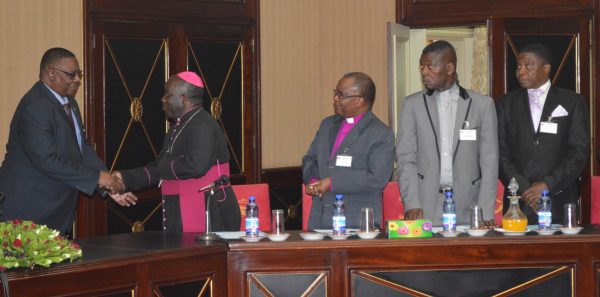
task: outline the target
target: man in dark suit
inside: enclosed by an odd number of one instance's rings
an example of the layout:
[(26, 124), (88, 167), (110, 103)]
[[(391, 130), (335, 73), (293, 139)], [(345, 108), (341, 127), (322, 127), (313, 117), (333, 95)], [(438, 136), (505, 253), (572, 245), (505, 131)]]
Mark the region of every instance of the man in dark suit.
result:
[[(498, 124), (500, 177), (505, 186), (509, 185), (511, 178), (515, 178), (519, 186), (519, 193), (522, 197), (521, 208), (528, 218), (529, 225), (537, 223), (537, 210), (542, 191), (549, 190), (552, 203), (552, 215), (554, 223), (562, 223), (563, 211), (563, 203), (577, 202), (579, 195), (577, 182), (588, 158), (590, 141), (589, 128), (589, 114), (584, 98), (572, 91), (551, 86), (549, 75), (551, 67), (551, 53), (545, 46), (538, 44), (531, 44), (522, 48), (518, 54), (516, 76), (522, 88), (511, 92), (501, 97), (497, 102)], [(509, 201), (505, 197), (504, 209), (508, 209)]]
[[(78, 190), (90, 196), (100, 187), (118, 193), (125, 186), (117, 179), (112, 177), (85, 138), (85, 134), (78, 105), (74, 97), (81, 83), (81, 72), (78, 61), (73, 53), (63, 48), (51, 48), (43, 55), (40, 66), (39, 81), (23, 96), (15, 112), (11, 123), (6, 155), (0, 169), (0, 192), (6, 193), (5, 199), (0, 205), (0, 220), (23, 219), (46, 225), (66, 235), (71, 233), (75, 213)], [(115, 200), (122, 205), (123, 196), (115, 196)]]
[(302, 172), (307, 194), (314, 196), (308, 223), (310, 229), (325, 228), (332, 228), (333, 204), (335, 200), (335, 194), (342, 194), (344, 198), (347, 228), (359, 228), (361, 208), (370, 206), (374, 211), (374, 221), (377, 226), (382, 219), (382, 192), (392, 174), (395, 148), (393, 132), (374, 115), (371, 110), (375, 99), (375, 85), (368, 75), (358, 72), (344, 74), (334, 90), (333, 103), (335, 114), (323, 120), (315, 137), (302, 161)]

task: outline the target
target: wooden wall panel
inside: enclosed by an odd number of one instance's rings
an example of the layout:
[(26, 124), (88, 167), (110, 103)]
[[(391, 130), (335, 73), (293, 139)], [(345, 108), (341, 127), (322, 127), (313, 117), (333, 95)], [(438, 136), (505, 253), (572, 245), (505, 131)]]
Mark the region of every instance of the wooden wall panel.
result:
[(552, 15), (566, 16), (579, 14), (585, 11), (591, 11), (596, 1), (592, 0), (531, 0), (525, 1), (503, 0), (490, 1), (486, 0), (396, 0), (398, 9), (397, 12), (397, 20), (401, 23), (411, 26), (417, 26), (437, 24), (444, 25), (460, 23), (460, 24), (479, 23), (486, 20), (491, 17), (513, 17), (521, 15), (527, 17), (542, 17)]
[(338, 80), (344, 73), (352, 71), (362, 71), (370, 75), (374, 79), (377, 89), (377, 98), (374, 110), (383, 122), (388, 122), (387, 89), (386, 23), (394, 20), (395, 2), (391, 0), (330, 0), (326, 1), (314, 0), (262, 0), (260, 13), (261, 67), (262, 168), (266, 169), (300, 165), (301, 160), (314, 136), (322, 119), (333, 113), (332, 102), (332, 91)]
[(319, 122), (325, 113), (320, 109), (324, 94), (321, 90), (322, 78), (320, 71), (321, 52), (319, 48), (319, 1), (298, 1), (266, 0), (261, 3), (261, 84), (262, 152), (262, 160), (263, 168), (290, 166), (300, 164), (300, 160), (316, 130)]
[[(79, 60), (81, 67), (85, 67), (83, 57), (83, 20), (82, 1), (68, 0), (38, 1), (2, 0), (0, 4), (0, 47), (2, 51), (0, 58), (0, 90), (2, 90), (2, 96), (0, 100), (0, 161), (4, 158), (5, 148), (8, 138), (10, 121), (18, 103), (22, 97), (38, 79), (40, 61), (44, 52), (51, 47), (64, 47), (75, 53)], [(82, 102), (83, 86), (82, 86), (77, 97), (79, 104), (83, 106)]]

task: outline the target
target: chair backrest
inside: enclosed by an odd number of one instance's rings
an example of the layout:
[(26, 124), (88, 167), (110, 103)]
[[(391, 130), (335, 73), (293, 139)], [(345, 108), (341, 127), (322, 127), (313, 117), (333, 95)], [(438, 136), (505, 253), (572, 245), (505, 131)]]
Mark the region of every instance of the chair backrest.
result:
[(404, 209), (402, 201), (398, 181), (390, 181), (386, 186), (383, 191), (382, 205), (383, 211), (383, 221), (380, 226), (385, 229), (385, 220), (400, 220), (404, 218)]
[(269, 195), (269, 188), (268, 184), (247, 184), (245, 185), (232, 185), (232, 188), (237, 198), (239, 204), (241, 215), (241, 221), (240, 230), (245, 231), (246, 204), (247, 205), (249, 196), (253, 196), (256, 198), (256, 202), (259, 209), (259, 222), (260, 230), (266, 232), (270, 232), (271, 228), (271, 213)]
[(494, 216), (494, 221), (497, 226), (502, 226), (503, 208), (504, 190), (504, 186), (500, 180), (498, 180), (497, 187), (497, 191), (495, 207)]
[(592, 176), (591, 181), (591, 217), (590, 215), (591, 224), (600, 224), (600, 176)]
[[(384, 227), (385, 220), (394, 219), (403, 219), (404, 215), (403, 205), (401, 200), (398, 182), (392, 181), (387, 184), (383, 191), (382, 205), (383, 211), (383, 222), (381, 222), (380, 226)], [(312, 196), (305, 193), (305, 186), (303, 183), (302, 188), (302, 230), (308, 230), (308, 220), (312, 204)]]
[(306, 194), (305, 188), (305, 184), (302, 184), (302, 230), (308, 230), (308, 220), (312, 204), (312, 196)]

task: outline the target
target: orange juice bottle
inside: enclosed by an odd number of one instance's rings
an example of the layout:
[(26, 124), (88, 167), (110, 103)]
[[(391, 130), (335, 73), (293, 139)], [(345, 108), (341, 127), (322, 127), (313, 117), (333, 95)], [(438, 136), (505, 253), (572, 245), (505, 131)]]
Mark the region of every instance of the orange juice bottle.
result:
[(528, 222), (527, 218), (519, 208), (518, 200), (521, 196), (514, 195), (509, 196), (510, 202), (510, 207), (504, 215), (502, 221), (503, 228), (507, 231), (522, 232), (526, 230), (527, 222)]
[(528, 222), (526, 217), (523, 219), (507, 218), (503, 218), (502, 221), (502, 225), (504, 230), (509, 231), (522, 232), (526, 230), (527, 222)]

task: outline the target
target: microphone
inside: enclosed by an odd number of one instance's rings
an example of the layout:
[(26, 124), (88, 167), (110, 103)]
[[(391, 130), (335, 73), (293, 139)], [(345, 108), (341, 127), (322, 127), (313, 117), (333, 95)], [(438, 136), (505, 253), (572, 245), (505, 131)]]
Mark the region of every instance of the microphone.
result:
[(199, 189), (199, 192), (206, 191), (204, 190), (214, 189), (220, 186), (223, 186), (229, 184), (230, 180), (228, 176), (224, 175), (223, 175), (210, 184), (203, 187)]

